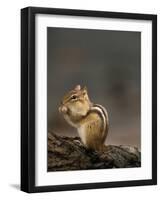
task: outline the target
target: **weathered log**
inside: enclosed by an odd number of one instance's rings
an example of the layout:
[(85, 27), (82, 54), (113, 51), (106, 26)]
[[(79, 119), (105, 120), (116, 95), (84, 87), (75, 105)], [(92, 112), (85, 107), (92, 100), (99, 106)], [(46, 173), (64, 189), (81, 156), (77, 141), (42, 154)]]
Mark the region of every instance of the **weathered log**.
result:
[(141, 165), (141, 154), (137, 148), (135, 147), (123, 145), (118, 146), (114, 145), (110, 145), (106, 146), (102, 152), (99, 152), (88, 150), (83, 146), (81, 142), (79, 137), (69, 137), (56, 135), (56, 134), (50, 131), (48, 133), (48, 171), (56, 171), (77, 170), (96, 169), (119, 168), (123, 168), (140, 167)]

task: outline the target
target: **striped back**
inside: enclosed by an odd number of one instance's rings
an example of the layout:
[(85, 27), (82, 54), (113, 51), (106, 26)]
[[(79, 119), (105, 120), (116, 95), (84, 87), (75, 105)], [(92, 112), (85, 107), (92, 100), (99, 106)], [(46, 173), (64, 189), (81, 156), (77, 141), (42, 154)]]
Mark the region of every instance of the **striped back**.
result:
[(103, 134), (106, 138), (106, 135), (108, 131), (109, 125), (109, 121), (108, 114), (106, 110), (102, 105), (98, 104), (93, 104), (91, 108), (91, 111), (95, 111), (99, 114), (103, 121)]

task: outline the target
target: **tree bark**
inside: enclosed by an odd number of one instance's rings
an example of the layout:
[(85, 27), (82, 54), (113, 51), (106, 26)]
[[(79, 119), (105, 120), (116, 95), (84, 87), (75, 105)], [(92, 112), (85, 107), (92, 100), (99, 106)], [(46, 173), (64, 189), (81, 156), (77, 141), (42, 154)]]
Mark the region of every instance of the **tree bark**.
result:
[(118, 146), (114, 145), (110, 145), (106, 146), (102, 152), (91, 151), (86, 149), (82, 144), (80, 138), (78, 137), (71, 137), (59, 136), (54, 133), (50, 131), (48, 133), (48, 171), (56, 171), (77, 170), (96, 169), (119, 168), (125, 168), (140, 167), (141, 165), (141, 154), (137, 148), (135, 147), (123, 145)]

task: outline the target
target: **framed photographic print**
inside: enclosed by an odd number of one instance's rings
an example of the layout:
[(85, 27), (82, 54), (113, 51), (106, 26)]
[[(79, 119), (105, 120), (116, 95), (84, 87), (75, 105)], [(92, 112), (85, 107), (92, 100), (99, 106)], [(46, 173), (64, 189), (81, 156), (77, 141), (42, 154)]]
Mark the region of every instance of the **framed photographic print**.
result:
[(139, 14), (81, 10), (29, 7), (21, 10), (21, 190), (29, 193), (38, 192), (87, 189), (117, 187), (128, 186), (153, 185), (157, 184), (157, 15)]

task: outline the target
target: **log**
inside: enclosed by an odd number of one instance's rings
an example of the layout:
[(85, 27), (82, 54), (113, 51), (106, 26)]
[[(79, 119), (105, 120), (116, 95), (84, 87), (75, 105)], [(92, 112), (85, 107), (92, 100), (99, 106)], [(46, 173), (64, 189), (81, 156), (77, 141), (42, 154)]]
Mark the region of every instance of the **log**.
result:
[(115, 145), (109, 145), (105, 147), (103, 151), (99, 152), (89, 150), (84, 147), (79, 137), (71, 137), (61, 136), (56, 134), (51, 131), (48, 131), (48, 172), (55, 171), (77, 170), (98, 169), (121, 168), (125, 168), (140, 167), (141, 165), (141, 154), (138, 148), (130, 146), (124, 145), (117, 146)]

